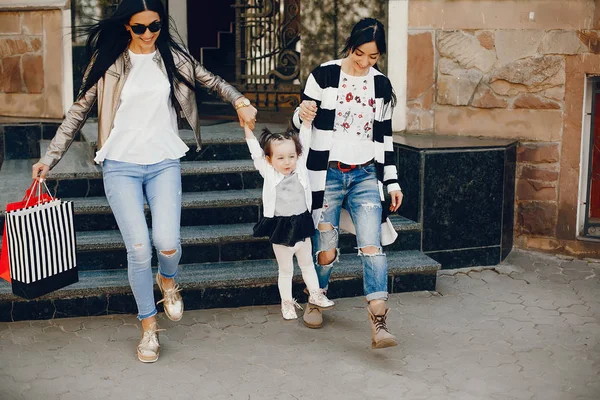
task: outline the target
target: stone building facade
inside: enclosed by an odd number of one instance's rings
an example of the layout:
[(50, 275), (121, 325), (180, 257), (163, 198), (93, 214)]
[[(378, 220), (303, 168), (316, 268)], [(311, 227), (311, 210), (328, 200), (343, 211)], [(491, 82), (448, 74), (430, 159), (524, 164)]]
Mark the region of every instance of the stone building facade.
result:
[(551, 1), (410, 0), (408, 15), (407, 132), (439, 135), (513, 138), (519, 140), (517, 172), (515, 219), (515, 246), (581, 255), (600, 255), (600, 243), (578, 239), (578, 208), (583, 200), (579, 198), (582, 170), (580, 161), (585, 130), (582, 125), (586, 77), (600, 73), (600, 36), (598, 20), (600, 2), (591, 0)]
[[(600, 74), (600, 0), (328, 0), (302, 2), (302, 81), (319, 62), (336, 57), (350, 28), (362, 16), (373, 16), (387, 22), (389, 53), (380, 64), (391, 79), (399, 99), (395, 114), (394, 130), (417, 134), (519, 139), (515, 215), (515, 245), (519, 247), (582, 255), (600, 256), (600, 243), (580, 238), (581, 191), (585, 169), (582, 163), (588, 132), (584, 116), (586, 78)], [(71, 2), (66, 0), (7, 0), (0, 5), (0, 117), (52, 120), (61, 119), (72, 100), (72, 67), (70, 41)], [(185, 20), (185, 7), (177, 9), (182, 2), (170, 2), (174, 13), (183, 14), (180, 30)]]
[(64, 77), (70, 74), (70, 42), (67, 38), (67, 29), (69, 18), (68, 1), (45, 0), (27, 2), (7, 1), (0, 5), (0, 116), (50, 119), (63, 117), (67, 101), (70, 102), (71, 96), (64, 94), (72, 92), (70, 79)]

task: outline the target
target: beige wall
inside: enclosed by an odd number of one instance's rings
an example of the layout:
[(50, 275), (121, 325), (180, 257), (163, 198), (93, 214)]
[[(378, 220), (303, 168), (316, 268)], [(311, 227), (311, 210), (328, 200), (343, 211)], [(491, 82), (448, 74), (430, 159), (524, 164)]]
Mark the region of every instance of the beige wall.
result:
[[(409, 28), (440, 29), (584, 29), (590, 29), (594, 28), (595, 0), (409, 0)], [(530, 21), (529, 14), (534, 12), (534, 19)]]
[(0, 11), (0, 116), (44, 118), (61, 118), (63, 114), (63, 31), (62, 10), (32, 10)]

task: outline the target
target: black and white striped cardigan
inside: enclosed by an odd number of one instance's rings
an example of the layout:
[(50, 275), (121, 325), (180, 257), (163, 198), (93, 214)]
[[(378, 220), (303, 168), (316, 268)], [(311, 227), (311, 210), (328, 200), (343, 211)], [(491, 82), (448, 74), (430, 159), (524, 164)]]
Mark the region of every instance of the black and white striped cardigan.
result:
[[(334, 60), (322, 64), (313, 71), (308, 78), (301, 99), (315, 101), (318, 107), (317, 114), (313, 123), (311, 144), (308, 155), (307, 164), (312, 193), (312, 215), (316, 227), (320, 219), (322, 211), (330, 151), (333, 144), (333, 130), (335, 121), (337, 98), (342, 60)], [(370, 73), (374, 75), (375, 113), (373, 126), (374, 158), (382, 207), (382, 224), (381, 241), (382, 245), (388, 245), (395, 241), (397, 234), (387, 216), (387, 210), (384, 206), (384, 184), (389, 192), (400, 189), (395, 162), (393, 147), (391, 119), (392, 113), (392, 85), (388, 78), (372, 67)], [(340, 218), (340, 228), (355, 233), (349, 214), (343, 209)], [(299, 108), (296, 108), (292, 121), (295, 128), (300, 129)]]

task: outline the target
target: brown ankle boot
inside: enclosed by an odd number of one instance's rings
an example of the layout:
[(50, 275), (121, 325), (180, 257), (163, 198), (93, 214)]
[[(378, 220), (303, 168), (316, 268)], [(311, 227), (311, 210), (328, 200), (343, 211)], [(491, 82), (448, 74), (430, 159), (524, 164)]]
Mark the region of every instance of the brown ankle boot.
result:
[[(323, 324), (323, 317), (321, 308), (318, 306), (309, 302), (308, 302), (305, 308), (303, 318), (303, 322), (306, 327), (313, 329), (317, 329), (322, 328)], [(304, 291), (305, 294), (309, 295), (309, 292), (307, 288), (305, 288)]]
[(303, 322), (305, 326), (309, 328), (314, 329), (322, 328), (323, 324), (323, 317), (321, 309), (317, 306), (308, 302), (303, 316)]
[(389, 308), (386, 308), (386, 303), (380, 303), (372, 309), (369, 305), (367, 309), (371, 325), (372, 335), (372, 348), (377, 348), (377, 349), (397, 346), (396, 338), (389, 332), (386, 323), (387, 314), (389, 313)]

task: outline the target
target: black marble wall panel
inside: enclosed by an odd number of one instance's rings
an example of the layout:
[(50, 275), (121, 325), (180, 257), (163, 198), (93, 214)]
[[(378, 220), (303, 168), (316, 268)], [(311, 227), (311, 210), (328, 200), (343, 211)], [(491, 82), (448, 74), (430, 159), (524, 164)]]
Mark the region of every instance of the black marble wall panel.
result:
[[(134, 297), (130, 292), (125, 294), (109, 294), (107, 297), (108, 304), (107, 309), (108, 314), (137, 314), (137, 306)], [(157, 298), (156, 293), (155, 294), (155, 298)]]
[(89, 179), (83, 178), (79, 179), (64, 179), (56, 181), (54, 192), (58, 198), (72, 197), (87, 197), (89, 190)]
[(258, 171), (253, 171), (255, 172), (249, 172), (245, 173), (242, 175), (243, 183), (243, 188), (246, 189), (258, 189), (262, 188), (263, 183), (263, 179)]
[(243, 173), (227, 173), (225, 174), (212, 174), (190, 175), (186, 175), (182, 176), (182, 188), (184, 192), (201, 191), (224, 190), (238, 190), (243, 189), (242, 177)]
[(118, 226), (114, 217), (112, 213), (84, 214), (77, 214), (77, 212), (74, 216), (74, 226), (76, 232), (90, 231), (105, 230), (117, 230)]
[(181, 226), (212, 225), (223, 224), (254, 223), (258, 222), (259, 216), (259, 206), (245, 206), (243, 207), (202, 208), (186, 208), (182, 209), (181, 222)]
[[(248, 223), (257, 223), (259, 216), (259, 207), (255, 205), (254, 206), (232, 207), (208, 208), (183, 208), (181, 216), (181, 226), (198, 226)], [(76, 213), (74, 220), (75, 228), (77, 232), (87, 231), (108, 230), (117, 230), (118, 226), (112, 212), (87, 213)], [(148, 228), (152, 226), (152, 220), (150, 211), (146, 209), (145, 215)], [(4, 217), (0, 215), (0, 228), (2, 228), (4, 221)]]
[(4, 126), (4, 151), (6, 160), (40, 158), (40, 148), (39, 143), (41, 139), (41, 124), (20, 124), (18, 125), (8, 125)]
[(55, 307), (52, 300), (47, 298), (42, 298), (30, 301), (25, 300), (13, 302), (12, 314), (12, 318), (14, 321), (23, 320), (44, 320), (53, 318), (55, 314)]
[(397, 213), (402, 216), (416, 222), (420, 221), (420, 213), (421, 183), (421, 152), (399, 146), (395, 146), (398, 161), (397, 165), (399, 181), (404, 197), (401, 205)]
[(12, 310), (13, 306), (12, 302), (6, 302), (0, 301), (0, 322), (11, 322), (12, 320)]
[(223, 160), (230, 160), (249, 159), (250, 157), (248, 146), (244, 143), (239, 144), (213, 144), (203, 145), (200, 152), (196, 152), (197, 145), (189, 145), (190, 149), (182, 159), (182, 161), (200, 161)]
[(254, 242), (243, 242), (225, 243), (221, 245), (221, 257), (220, 261), (232, 261), (247, 260), (270, 259), (275, 258), (272, 248), (272, 244), (267, 241), (256, 241)]
[(105, 295), (99, 295), (97, 296), (74, 298), (57, 299), (53, 300), (56, 311), (55, 318), (66, 318), (84, 316), (95, 316), (106, 315), (108, 312), (108, 297)]
[(393, 286), (390, 286), (389, 293), (397, 293), (428, 290), (429, 291), (435, 291), (436, 285), (437, 274), (405, 274), (401, 275), (397, 275), (393, 277)]
[(127, 268), (127, 255), (125, 249), (121, 249), (117, 250), (89, 251), (77, 251), (77, 265), (80, 270), (92, 270), (107, 269), (105, 270)]
[(99, 178), (101, 179), (89, 179), (88, 184), (88, 192), (87, 196), (89, 197), (100, 196), (104, 196), (105, 194), (103, 183), (103, 179)]
[(505, 154), (504, 183), (503, 208), (502, 229), (501, 256), (501, 260), (505, 259), (511, 251), (513, 246), (514, 214), (515, 191), (516, 155), (517, 146), (513, 145), (506, 149)]
[(495, 245), (500, 245), (502, 221), (502, 211), (504, 175), (504, 151), (496, 150), (495, 151), (453, 152), (441, 153), (437, 152), (425, 153), (424, 167), (423, 210), (423, 233), (422, 248), (424, 252)]
[[(35, 159), (40, 157), (40, 140), (51, 140), (54, 136), (60, 123), (45, 123), (7, 124), (0, 125), (0, 167), (4, 159)], [(74, 140), (79, 141), (81, 133), (77, 132)]]
[(207, 288), (202, 293), (200, 308), (206, 308), (221, 307), (225, 308), (258, 305), (276, 304), (280, 302), (279, 293), (276, 285), (269, 286), (247, 287), (223, 288)]
[(468, 249), (462, 249), (446, 251), (432, 252), (425, 252), (425, 254), (441, 264), (443, 269), (450, 269), (477, 266), (488, 266), (500, 264), (500, 246), (483, 247)]
[(182, 246), (182, 256), (179, 264), (201, 263), (214, 262), (219, 262), (219, 246), (216, 244), (206, 244), (204, 245), (190, 245)]
[[(53, 139), (60, 124), (54, 123), (47, 123), (43, 124), (42, 125), (42, 139), (45, 140), (49, 140)], [(77, 141), (80, 138), (76, 138)]]
[(416, 250), (420, 250), (421, 244), (421, 231), (419, 230), (409, 231), (398, 231), (398, 237), (395, 242), (390, 245), (384, 247), (384, 251), (395, 251)]

